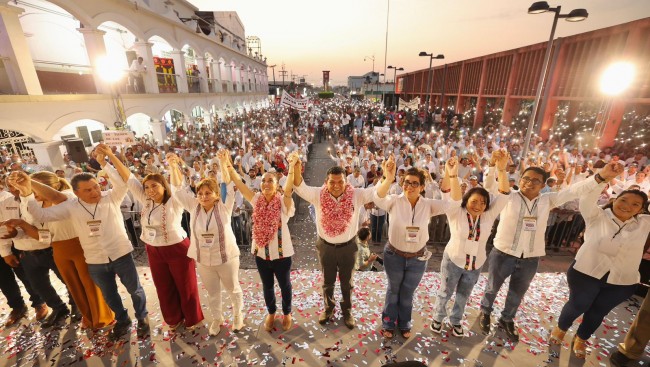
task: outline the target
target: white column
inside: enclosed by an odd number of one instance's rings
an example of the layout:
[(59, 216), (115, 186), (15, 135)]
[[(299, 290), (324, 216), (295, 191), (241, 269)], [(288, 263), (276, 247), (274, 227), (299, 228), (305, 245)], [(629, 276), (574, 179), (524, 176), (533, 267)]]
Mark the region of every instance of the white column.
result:
[(151, 129), (153, 133), (153, 137), (154, 141), (156, 141), (158, 146), (163, 146), (167, 137), (166, 127), (164, 122), (159, 120), (160, 119), (154, 119), (151, 123)]
[(80, 28), (76, 29), (83, 35), (88, 58), (93, 69), (93, 77), (98, 94), (112, 94), (112, 92), (110, 84), (102, 80), (99, 75), (97, 62), (99, 58), (106, 56), (106, 49), (103, 35), (104, 37), (105, 32), (97, 29), (85, 28)]
[(189, 91), (186, 72), (186, 68), (184, 56), (185, 52), (180, 50), (173, 50), (171, 53), (174, 62), (174, 66), (176, 77), (177, 88), (179, 93), (189, 93)]
[(232, 93), (234, 90), (234, 85), (235, 81), (234, 74), (233, 66), (230, 64), (225, 64), (224, 66), (226, 69), (226, 74), (228, 78), (227, 78), (230, 83), (228, 85), (228, 91), (226, 92)]
[(208, 84), (207, 80), (208, 76), (206, 72), (206, 67), (205, 58), (203, 57), (198, 56), (196, 57), (197, 63), (197, 65), (200, 72), (199, 76), (200, 90), (201, 93), (205, 93), (209, 92)]
[(63, 141), (49, 141), (51, 142), (37, 143), (30, 143), (24, 144), (33, 150), (36, 159), (39, 165), (43, 166), (48, 169), (53, 170), (61, 168), (65, 165), (59, 146), (63, 144)]
[(153, 61), (153, 57), (152, 48), (153, 44), (148, 42), (140, 41), (135, 41), (133, 47), (136, 52), (137, 56), (143, 57), (144, 61), (143, 62), (146, 68), (146, 72), (143, 78), (146, 92), (147, 93), (159, 94), (158, 81), (155, 66)]
[(1, 56), (7, 58), (4, 62), (7, 75), (12, 87), (12, 91), (17, 94), (38, 95), (43, 95), (42, 90), (31, 55), (28, 43), (25, 37), (18, 15), (23, 13), (23, 9), (6, 4), (7, 0), (0, 0), (0, 44)]
[(214, 80), (215, 85), (214, 92), (223, 92), (222, 87), (222, 81), (220, 64), (218, 62), (214, 61), (210, 63), (210, 65), (212, 78), (216, 80)]

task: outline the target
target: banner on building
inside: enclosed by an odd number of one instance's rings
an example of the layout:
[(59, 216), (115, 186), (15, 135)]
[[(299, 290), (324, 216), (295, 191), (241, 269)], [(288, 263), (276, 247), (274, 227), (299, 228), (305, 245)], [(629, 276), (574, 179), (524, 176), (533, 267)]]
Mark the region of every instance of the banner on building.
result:
[(178, 93), (177, 82), (175, 72), (174, 62), (172, 58), (166, 58), (154, 57), (153, 59), (160, 93)]
[(134, 144), (135, 140), (134, 135), (132, 131), (122, 130), (107, 130), (103, 132), (103, 137), (105, 145), (114, 146), (130, 146)]
[(330, 71), (323, 71), (323, 85), (328, 85), (329, 81), (329, 75)]
[(299, 111), (307, 111), (308, 107), (309, 99), (307, 98), (298, 98), (294, 97), (285, 91), (283, 90), (280, 104), (288, 106), (293, 108)]
[(420, 103), (420, 99), (421, 98), (417, 97), (411, 100), (412, 101), (407, 102), (400, 98), (399, 100), (399, 104), (401, 109), (405, 109), (408, 108), (414, 110), (418, 110)]

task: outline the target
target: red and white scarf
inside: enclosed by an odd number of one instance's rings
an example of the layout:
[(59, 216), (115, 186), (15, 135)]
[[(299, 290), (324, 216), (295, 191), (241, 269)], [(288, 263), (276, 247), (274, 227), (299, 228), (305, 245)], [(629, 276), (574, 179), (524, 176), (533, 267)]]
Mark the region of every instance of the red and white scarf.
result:
[(325, 234), (331, 237), (335, 237), (345, 232), (349, 225), (354, 211), (354, 188), (349, 184), (347, 184), (342, 198), (338, 201), (332, 197), (325, 185), (321, 188), (320, 198), (322, 214), (322, 224)]
[(264, 196), (260, 195), (253, 209), (253, 238), (258, 248), (262, 248), (267, 247), (270, 242), (277, 232), (278, 229), (281, 222), (281, 196), (278, 192), (268, 203)]

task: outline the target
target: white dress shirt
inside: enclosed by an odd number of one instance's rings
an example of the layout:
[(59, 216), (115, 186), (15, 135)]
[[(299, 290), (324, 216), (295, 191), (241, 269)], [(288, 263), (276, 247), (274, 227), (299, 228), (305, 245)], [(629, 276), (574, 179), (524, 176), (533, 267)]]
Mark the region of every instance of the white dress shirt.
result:
[[(280, 256), (280, 248), (278, 244), (278, 235), (277, 230), (275, 235), (266, 247), (261, 247), (257, 250), (257, 244), (253, 236), (252, 241), (251, 252), (262, 259), (269, 260), (276, 260), (282, 258), (286, 258), (294, 255), (294, 249), (292, 243), (288, 225), (289, 219), (295, 215), (295, 206), (292, 199), (292, 204), (290, 209), (286, 207), (283, 198), (280, 198), (281, 204), (281, 215), (282, 247), (282, 252)], [(254, 209), (258, 200), (265, 200), (261, 193), (256, 193), (252, 200), (252, 205)]]
[[(411, 253), (417, 252), (425, 246), (429, 238), (428, 226), (431, 217), (437, 215), (444, 214), (449, 204), (447, 201), (430, 199), (420, 197), (413, 208), (405, 194), (391, 195), (381, 198), (375, 192), (373, 198), (376, 205), (388, 212), (390, 219), (388, 231), (389, 243), (398, 250)], [(407, 242), (407, 227), (417, 227), (417, 240), (414, 242)]]
[(598, 185), (594, 179), (586, 179), (587, 184), (583, 188), (579, 206), (586, 225), (583, 244), (576, 255), (574, 268), (579, 271), (594, 278), (599, 279), (609, 272), (606, 283), (620, 285), (629, 285), (637, 283), (640, 279), (638, 269), (644, 253), (644, 248), (650, 227), (650, 215), (640, 214), (624, 222), (615, 217), (611, 209), (601, 209), (596, 203), (605, 186), (604, 182)]
[(140, 220), (142, 231), (140, 239), (147, 244), (153, 246), (169, 246), (179, 243), (188, 236), (180, 223), (182, 222), (183, 207), (173, 194), (169, 198), (166, 203), (157, 204), (146, 196), (142, 184), (131, 174), (126, 184), (134, 197), (142, 206)]
[[(127, 192), (127, 187), (115, 169), (108, 164), (104, 167), (114, 188), (101, 193), (101, 198), (97, 204), (86, 203), (78, 198), (72, 199), (48, 208), (42, 208), (39, 202), (35, 201), (33, 193), (27, 197), (22, 197), (21, 200), (27, 201), (29, 213), (39, 222), (50, 222), (70, 219), (77, 234), (84, 252), (86, 263), (91, 264), (104, 264), (117, 259), (133, 251), (131, 243), (127, 235), (120, 206)], [(101, 231), (99, 236), (91, 236), (88, 221), (101, 221)]]
[(361, 174), (357, 177), (354, 176), (354, 174), (351, 174), (347, 176), (347, 182), (351, 184), (354, 188), (364, 188), (365, 186), (365, 181), (363, 177)]
[[(4, 257), (11, 254), (12, 241), (16, 249), (24, 251), (31, 251), (49, 248), (51, 244), (50, 242), (42, 243), (24, 233), (22, 229), (16, 226), (17, 234), (15, 237), (8, 239), (0, 239), (0, 255)], [(0, 220), (5, 221), (11, 219), (22, 219), (26, 222), (33, 225), (35, 222), (29, 213), (22, 211), (20, 207), (20, 199), (16, 198), (13, 195), (7, 198), (0, 203)], [(43, 228), (43, 225), (37, 226), (39, 228)]]
[[(320, 197), (322, 187), (317, 187), (307, 186), (303, 180), (300, 186), (295, 187), (296, 194), (315, 206), (317, 231), (318, 236), (327, 242), (333, 244), (340, 244), (348, 242), (356, 236), (358, 229), (360, 208), (365, 204), (372, 201), (375, 188), (367, 188), (363, 189), (359, 188), (354, 189), (353, 202), (354, 211), (346, 229), (343, 233), (333, 237), (326, 235), (322, 223), (322, 207)], [(342, 194), (339, 198), (334, 199), (338, 201), (344, 197)]]
[[(227, 187), (227, 195), (225, 203), (220, 200), (218, 200), (210, 211), (206, 212), (201, 206), (198, 200), (191, 191), (185, 189), (173, 187), (173, 195), (177, 197), (183, 208), (190, 213), (190, 228), (191, 234), (190, 238), (191, 244), (187, 256), (196, 260), (201, 264), (207, 266), (213, 266), (222, 264), (233, 258), (238, 257), (240, 253), (231, 224), (231, 219), (234, 203), (234, 184), (230, 183)], [(212, 246), (201, 246), (201, 239), (203, 234), (210, 234), (214, 235), (214, 241)], [(214, 217), (218, 215), (218, 220)], [(219, 238), (223, 239), (221, 242)]]
[[(69, 219), (67, 220), (38, 223), (31, 223), (39, 229), (48, 229), (51, 234), (51, 241), (54, 242), (67, 240), (78, 237), (72, 221)], [(72, 190), (65, 190), (60, 193), (65, 194), (68, 200), (74, 200), (76, 197)], [(29, 212), (27, 201), (21, 199), (21, 212)], [(42, 203), (38, 202), (42, 205)]]

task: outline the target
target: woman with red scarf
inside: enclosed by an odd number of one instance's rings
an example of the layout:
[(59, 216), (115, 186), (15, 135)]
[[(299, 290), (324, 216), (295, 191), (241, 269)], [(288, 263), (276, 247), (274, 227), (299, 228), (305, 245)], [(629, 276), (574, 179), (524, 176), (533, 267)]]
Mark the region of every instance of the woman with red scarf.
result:
[(292, 288), (290, 277), (292, 258), (294, 252), (289, 231), (288, 220), (295, 214), (295, 207), (291, 196), (293, 185), (294, 164), (300, 158), (294, 152), (289, 158), (289, 176), (286, 182), (283, 195), (278, 189), (280, 188), (277, 178), (274, 173), (266, 173), (261, 180), (261, 193), (256, 193), (244, 183), (231, 164), (227, 167), (231, 178), (246, 200), (253, 205), (253, 214), (252, 243), (251, 250), (254, 255), (263, 286), (263, 292), (268, 314), (264, 320), (264, 329), (269, 332), (273, 331), (275, 320), (275, 314), (277, 309), (274, 286), (274, 275), (278, 281), (282, 296), (282, 310), (283, 314), (282, 327), (285, 331), (290, 329), (292, 325), (291, 309), (292, 297)]

